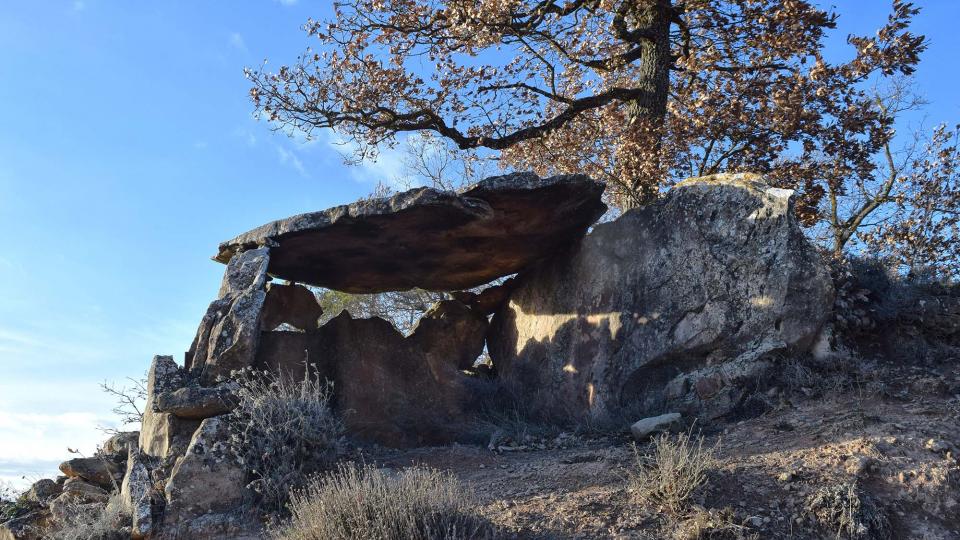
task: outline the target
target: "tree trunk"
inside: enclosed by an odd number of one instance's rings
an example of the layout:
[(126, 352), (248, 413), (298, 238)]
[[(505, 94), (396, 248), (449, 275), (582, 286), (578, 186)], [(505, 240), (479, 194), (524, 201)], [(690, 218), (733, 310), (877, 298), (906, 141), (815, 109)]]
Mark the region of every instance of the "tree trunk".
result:
[(627, 208), (642, 205), (656, 195), (656, 188), (661, 185), (667, 173), (659, 157), (664, 135), (672, 60), (670, 38), (670, 31), (674, 8), (669, 0), (625, 0), (636, 3), (632, 8), (635, 27), (647, 37), (640, 42), (641, 51), (637, 87), (646, 91), (645, 96), (629, 104), (630, 129), (636, 145), (649, 150), (643, 153), (649, 156), (649, 163), (641, 163), (624, 171), (628, 174), (622, 181), (630, 192), (622, 203)]

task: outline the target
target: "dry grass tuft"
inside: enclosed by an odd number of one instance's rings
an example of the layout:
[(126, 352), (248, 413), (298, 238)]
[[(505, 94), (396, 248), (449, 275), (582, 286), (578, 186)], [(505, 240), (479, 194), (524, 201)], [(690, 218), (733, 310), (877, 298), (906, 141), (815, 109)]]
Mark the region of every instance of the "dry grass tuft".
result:
[(337, 459), (343, 432), (342, 422), (330, 408), (331, 384), (310, 374), (309, 370), (303, 380), (297, 381), (265, 372), (246, 372), (238, 377), (237, 407), (228, 417), (231, 434), (231, 448), (253, 477), (250, 488), (260, 496), (262, 504), (282, 512), (290, 490), (300, 486), (311, 474), (329, 469)]
[(113, 493), (106, 504), (71, 502), (64, 512), (70, 518), (65, 525), (44, 537), (52, 540), (119, 540), (130, 537), (129, 524), (129, 517), (123, 513), (119, 493)]
[(891, 539), (891, 528), (887, 516), (870, 498), (860, 493), (855, 481), (820, 488), (807, 499), (806, 510), (826, 529), (834, 532), (837, 539), (845, 538), (856, 539)]
[(676, 522), (672, 534), (673, 540), (755, 540), (759, 536), (750, 532), (748, 527), (737, 523), (733, 511), (728, 508), (719, 510), (696, 507), (692, 509), (684, 519)]
[(639, 500), (661, 507), (675, 515), (683, 513), (686, 509), (693, 494), (707, 482), (707, 473), (718, 466), (717, 453), (719, 444), (705, 448), (703, 436), (693, 437), (691, 433), (681, 433), (676, 435), (662, 434), (653, 439), (651, 454), (647, 455), (640, 454), (635, 445), (636, 469), (630, 476), (629, 483), (632, 492)]
[(452, 474), (431, 469), (413, 468), (402, 470), (393, 477), (372, 466), (340, 466), (338, 471), (318, 477), (304, 489), (291, 494), (290, 510), (293, 515), (288, 525), (275, 536), (283, 540), (429, 540), (486, 539), (495, 537), (494, 527), (479, 515), (473, 497)]

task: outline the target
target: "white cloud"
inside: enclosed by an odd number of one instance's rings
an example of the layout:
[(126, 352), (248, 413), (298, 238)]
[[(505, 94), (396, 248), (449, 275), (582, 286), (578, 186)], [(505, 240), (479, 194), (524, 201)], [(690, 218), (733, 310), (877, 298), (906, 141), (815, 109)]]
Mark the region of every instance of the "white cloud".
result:
[(399, 148), (393, 148), (384, 145), (379, 148), (376, 159), (366, 159), (356, 162), (353, 158), (358, 148), (356, 143), (342, 138), (331, 131), (327, 130), (321, 133), (327, 146), (333, 149), (350, 162), (350, 174), (357, 182), (375, 184), (381, 182), (395, 188), (402, 188), (405, 178), (404, 153), (402, 149), (402, 142)]
[(230, 46), (238, 50), (245, 52), (248, 50), (244, 40), (241, 34), (236, 32), (230, 33), (229, 42)]
[(276, 148), (280, 162), (285, 165), (289, 165), (299, 172), (301, 176), (309, 177), (303, 164), (295, 152), (287, 149), (277, 144)]
[(297, 4), (299, 0), (274, 0), (276, 1), (283, 5), (287, 6), (291, 6)]
[(107, 436), (96, 428), (111, 423), (109, 419), (90, 412), (70, 412), (59, 414), (26, 413), (0, 410), (0, 480), (20, 486), (42, 477), (52, 477), (58, 474), (56, 465), (71, 458), (68, 448), (79, 450), (83, 455), (91, 456)]
[(89, 456), (105, 436), (97, 430), (98, 426), (109, 422), (109, 418), (103, 418), (89, 412), (71, 412), (55, 414), (20, 413), (0, 409), (0, 459), (8, 462), (25, 463), (40, 460), (63, 460), (68, 447), (78, 449)]
[[(105, 351), (91, 341), (85, 343), (60, 341), (53, 337), (57, 334), (53, 332), (49, 333), (42, 331), (35, 332), (8, 326), (0, 328), (0, 352), (4, 357), (21, 362), (29, 362), (29, 365), (39, 365), (47, 363), (57, 363), (63, 365), (71, 363), (82, 363), (94, 361), (104, 356)], [(86, 330), (92, 334), (102, 330), (89, 325)], [(75, 327), (82, 332), (83, 324), (78, 323)]]
[(80, 0), (75, 0), (72, 4), (73, 10), (78, 12), (83, 10), (86, 8), (86, 4), (84, 1)]

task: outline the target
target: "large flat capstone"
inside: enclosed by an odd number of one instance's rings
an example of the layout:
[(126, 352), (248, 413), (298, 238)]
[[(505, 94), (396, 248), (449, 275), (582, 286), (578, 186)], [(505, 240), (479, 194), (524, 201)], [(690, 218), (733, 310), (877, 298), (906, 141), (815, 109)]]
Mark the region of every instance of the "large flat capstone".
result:
[(221, 244), (214, 259), (226, 264), (241, 250), (270, 246), (269, 273), (275, 277), (352, 293), (368, 293), (419, 288), (430, 290), (458, 290), (478, 286), (497, 278), (517, 272), (535, 262), (574, 244), (606, 209), (601, 200), (603, 185), (583, 175), (564, 175), (541, 179), (533, 173), (517, 173), (485, 179), (457, 193), (421, 187), (386, 198), (367, 200), (270, 222)]

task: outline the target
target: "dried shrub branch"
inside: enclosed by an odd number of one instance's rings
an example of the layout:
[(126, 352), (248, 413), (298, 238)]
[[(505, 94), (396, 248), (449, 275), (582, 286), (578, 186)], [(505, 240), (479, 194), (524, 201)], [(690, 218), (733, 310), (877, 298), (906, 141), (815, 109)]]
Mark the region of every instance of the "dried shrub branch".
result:
[(693, 437), (691, 432), (674, 435), (662, 434), (653, 439), (650, 455), (642, 455), (634, 445), (636, 467), (629, 477), (629, 487), (634, 496), (641, 501), (658, 506), (675, 515), (682, 514), (687, 510), (691, 497), (708, 481), (708, 472), (718, 466), (717, 454), (719, 447), (719, 440), (714, 446), (705, 446), (703, 436)]
[(309, 475), (330, 468), (337, 458), (344, 428), (340, 419), (330, 408), (332, 385), (307, 369), (303, 380), (295, 381), (268, 372), (246, 371), (238, 375), (237, 408), (227, 417), (231, 436), (230, 445), (233, 452), (250, 474), (251, 481), (248, 487), (258, 494), (263, 504), (279, 512), (283, 511), (289, 490), (303, 484)]
[(291, 522), (275, 537), (284, 540), (364, 540), (373, 538), (385, 540), (476, 540), (496, 537), (491, 524), (479, 516), (474, 498), (452, 474), (426, 468), (408, 468), (392, 476), (371, 466), (344, 465), (336, 472), (318, 477), (304, 489), (291, 494)]

